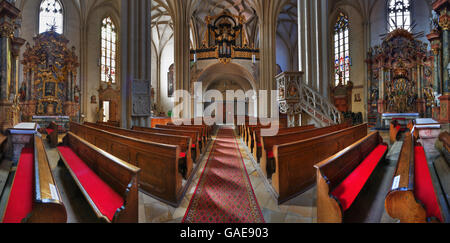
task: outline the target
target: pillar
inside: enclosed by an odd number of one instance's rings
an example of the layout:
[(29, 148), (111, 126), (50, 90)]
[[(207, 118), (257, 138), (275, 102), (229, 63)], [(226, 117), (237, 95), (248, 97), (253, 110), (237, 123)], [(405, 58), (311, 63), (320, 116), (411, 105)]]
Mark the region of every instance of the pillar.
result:
[(17, 119), (14, 114), (16, 114), (16, 109), (12, 101), (10, 93), (15, 92), (16, 75), (13, 73), (15, 64), (12, 53), (13, 50), (12, 39), (14, 39), (14, 31), (16, 27), (15, 21), (21, 11), (15, 7), (13, 3), (4, 0), (0, 2), (0, 73), (3, 75), (0, 75), (0, 132), (4, 132), (5, 130), (14, 126)]
[[(130, 128), (133, 126), (139, 126), (150, 127), (150, 109), (151, 105), (150, 88), (141, 94), (133, 93), (133, 85), (137, 79), (142, 86), (150, 87), (151, 81), (150, 71), (151, 69), (151, 23), (151, 0), (122, 0), (121, 6), (122, 10), (121, 15), (121, 29), (120, 40), (121, 48), (121, 125), (125, 128)], [(140, 103), (144, 106), (142, 110), (148, 111), (138, 115), (133, 108), (133, 101), (137, 100), (138, 96), (146, 97), (143, 103)]]
[(449, 12), (450, 8), (450, 0), (438, 0), (433, 3), (433, 10), (439, 14), (439, 25), (442, 29), (442, 68), (443, 74), (441, 82), (442, 84), (442, 96), (439, 98), (441, 106), (440, 109), (440, 117), (439, 122), (446, 123), (450, 122), (450, 114), (449, 110), (450, 104), (450, 89), (449, 87), (450, 83), (449, 79), (450, 79), (447, 67), (448, 67), (450, 59), (450, 44), (449, 42), (450, 16)]
[[(259, 90), (267, 90), (267, 109), (263, 109), (266, 111), (267, 117), (271, 117), (271, 91), (277, 89), (275, 80), (276, 72), (276, 47), (276, 31), (278, 16), (287, 1), (285, 0), (276, 1), (270, 0), (255, 0), (252, 2), (254, 10), (255, 9), (259, 19), (260, 51), (260, 83)], [(263, 111), (258, 109), (258, 115), (261, 116), (260, 111)]]

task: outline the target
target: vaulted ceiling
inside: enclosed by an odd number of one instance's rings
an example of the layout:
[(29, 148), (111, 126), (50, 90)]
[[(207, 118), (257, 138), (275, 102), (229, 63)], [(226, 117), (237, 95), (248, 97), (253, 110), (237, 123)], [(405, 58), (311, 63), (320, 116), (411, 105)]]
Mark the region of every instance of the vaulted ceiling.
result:
[[(92, 12), (98, 8), (107, 7), (105, 6), (112, 7), (115, 12), (116, 16), (120, 16), (121, 2), (120, 0), (66, 0), (72, 2), (76, 7), (78, 11), (78, 15), (80, 16), (80, 20), (85, 23), (89, 17), (89, 16)], [(38, 1), (36, 0), (16, 0), (16, 7), (17, 7), (22, 10), (27, 2), (30, 1)], [(64, 2), (63, 0), (63, 4), (64, 6)]]

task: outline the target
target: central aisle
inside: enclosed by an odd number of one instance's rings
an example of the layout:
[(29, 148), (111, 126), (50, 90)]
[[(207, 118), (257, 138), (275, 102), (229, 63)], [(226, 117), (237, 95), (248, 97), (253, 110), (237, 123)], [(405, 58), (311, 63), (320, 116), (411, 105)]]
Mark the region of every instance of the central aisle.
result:
[(257, 201), (236, 139), (233, 132), (232, 128), (224, 127), (219, 130), (215, 141), (207, 162), (189, 206), (184, 217), (183, 222), (188, 223), (263, 223), (264, 219)]

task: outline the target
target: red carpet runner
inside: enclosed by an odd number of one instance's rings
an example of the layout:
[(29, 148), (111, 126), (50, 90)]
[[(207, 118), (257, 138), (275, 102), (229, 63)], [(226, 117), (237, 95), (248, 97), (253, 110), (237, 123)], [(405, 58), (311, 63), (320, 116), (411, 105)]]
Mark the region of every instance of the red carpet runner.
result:
[(185, 223), (264, 223), (264, 219), (258, 204), (249, 179), (246, 168), (235, 137), (231, 128), (222, 128), (219, 131), (206, 165), (190, 203), (183, 221)]

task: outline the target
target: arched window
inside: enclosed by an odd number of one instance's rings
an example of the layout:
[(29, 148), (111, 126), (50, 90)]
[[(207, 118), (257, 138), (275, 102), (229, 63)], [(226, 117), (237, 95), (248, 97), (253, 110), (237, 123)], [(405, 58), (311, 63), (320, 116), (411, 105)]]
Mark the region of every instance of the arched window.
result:
[(115, 26), (110, 17), (106, 17), (108, 18), (103, 19), (102, 23), (101, 32), (101, 82), (109, 82), (110, 78), (111, 78), (112, 83), (116, 83), (116, 64), (117, 42), (117, 31)]
[(63, 34), (63, 8), (61, 2), (58, 0), (43, 0), (40, 5), (39, 20), (39, 34), (48, 31), (52, 29), (59, 34)]
[(392, 31), (398, 28), (402, 28), (408, 30), (410, 30), (411, 24), (411, 5), (409, 0), (389, 0), (388, 13), (388, 25), (389, 31)]
[(335, 64), (335, 86), (339, 85), (342, 76), (342, 85), (346, 85), (350, 79), (350, 62), (349, 37), (349, 22), (348, 18), (344, 13), (340, 13), (334, 28), (334, 42)]

